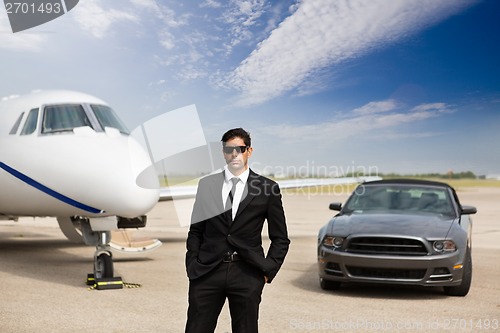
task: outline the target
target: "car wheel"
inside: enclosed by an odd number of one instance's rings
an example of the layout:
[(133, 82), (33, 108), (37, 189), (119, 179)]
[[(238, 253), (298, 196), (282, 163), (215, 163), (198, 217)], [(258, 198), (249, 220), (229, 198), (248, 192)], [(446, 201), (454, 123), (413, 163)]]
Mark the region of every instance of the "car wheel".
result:
[(326, 280), (322, 278), (320, 278), (320, 285), (323, 290), (336, 290), (340, 289), (341, 282), (335, 281)]
[(444, 291), (446, 295), (453, 296), (466, 296), (468, 293), (471, 285), (472, 277), (472, 260), (471, 256), (470, 249), (467, 249), (463, 270), (464, 270), (461, 284), (457, 286), (444, 287)]

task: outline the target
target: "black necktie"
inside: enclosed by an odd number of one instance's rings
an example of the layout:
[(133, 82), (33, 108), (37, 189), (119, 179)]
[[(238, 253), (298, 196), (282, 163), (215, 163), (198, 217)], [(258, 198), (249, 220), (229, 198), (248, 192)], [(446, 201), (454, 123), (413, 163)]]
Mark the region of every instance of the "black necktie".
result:
[[(232, 209), (232, 205), (235, 191), (236, 191), (236, 186), (240, 178), (234, 177), (230, 179), (232, 183), (233, 184), (230, 192), (229, 192), (227, 200), (226, 199), (225, 209), (230, 211)], [(232, 212), (231, 213), (232, 215)]]

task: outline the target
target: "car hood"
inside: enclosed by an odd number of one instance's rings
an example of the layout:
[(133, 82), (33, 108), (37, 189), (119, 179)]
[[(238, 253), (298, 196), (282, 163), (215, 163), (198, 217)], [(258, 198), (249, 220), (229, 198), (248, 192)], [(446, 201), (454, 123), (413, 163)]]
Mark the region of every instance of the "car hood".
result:
[(387, 214), (358, 214), (354, 213), (349, 215), (340, 215), (333, 218), (330, 223), (330, 230), (331, 234), (345, 237), (354, 234), (375, 234), (379, 235), (383, 234), (392, 235), (411, 236), (429, 238), (437, 237), (442, 238), (446, 237), (455, 219), (453, 218), (445, 218), (433, 215)]

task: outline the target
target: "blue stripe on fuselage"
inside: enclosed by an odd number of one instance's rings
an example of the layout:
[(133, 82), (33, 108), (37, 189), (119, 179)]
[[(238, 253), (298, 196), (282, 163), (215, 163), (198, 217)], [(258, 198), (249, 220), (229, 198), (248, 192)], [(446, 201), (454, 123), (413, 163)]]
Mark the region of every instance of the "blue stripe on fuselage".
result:
[(103, 213), (104, 211), (97, 209), (79, 202), (64, 195), (55, 191), (40, 183), (20, 172), (1, 162), (0, 163), (0, 167), (15, 177), (19, 179), (29, 185), (67, 204), (94, 214)]

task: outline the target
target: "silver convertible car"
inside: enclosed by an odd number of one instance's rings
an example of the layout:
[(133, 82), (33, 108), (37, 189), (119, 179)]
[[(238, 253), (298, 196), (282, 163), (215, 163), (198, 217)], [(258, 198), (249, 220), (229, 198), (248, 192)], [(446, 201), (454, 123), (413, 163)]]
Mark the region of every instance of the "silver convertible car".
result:
[(318, 258), (320, 286), (326, 290), (338, 290), (342, 283), (357, 282), (430, 286), (443, 286), (447, 295), (464, 296), (469, 292), (472, 276), (471, 241), (472, 220), (469, 215), (477, 212), (475, 207), (461, 205), (454, 189), (445, 183), (405, 179), (376, 181), (360, 184), (354, 191), (344, 205), (337, 203), (330, 204), (330, 210), (340, 211), (327, 224), (320, 229), (318, 237)]

